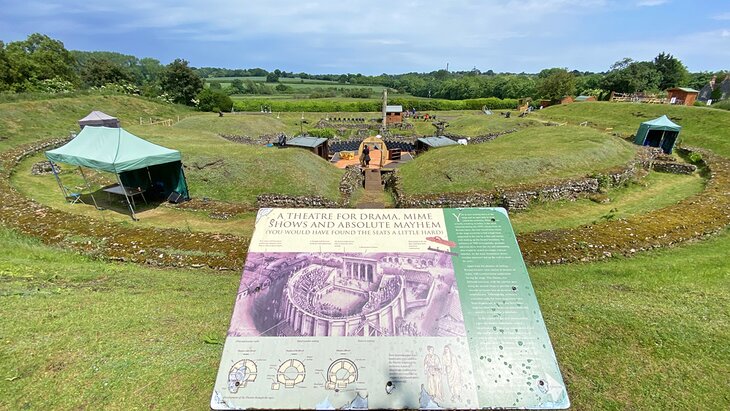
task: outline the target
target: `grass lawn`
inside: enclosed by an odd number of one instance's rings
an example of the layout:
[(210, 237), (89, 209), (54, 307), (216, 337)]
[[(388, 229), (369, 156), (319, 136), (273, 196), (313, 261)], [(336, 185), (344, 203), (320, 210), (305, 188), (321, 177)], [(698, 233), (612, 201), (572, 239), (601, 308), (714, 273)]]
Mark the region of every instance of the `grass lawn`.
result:
[(422, 194), (448, 192), (483, 191), (490, 190), (498, 186), (509, 186), (522, 183), (532, 184), (561, 178), (582, 176), (595, 171), (607, 169), (627, 163), (634, 156), (635, 148), (630, 143), (586, 127), (542, 127), (527, 128), (487, 143), (464, 146), (454, 146), (430, 150), (400, 168), (404, 191), (408, 194)]
[(169, 119), (200, 114), (182, 106), (165, 104), (142, 98), (116, 95), (110, 96), (96, 96), (35, 100), (0, 104), (0, 137), (7, 137), (6, 139), (0, 138), (0, 152), (16, 145), (36, 140), (67, 136), (72, 132), (78, 132), (79, 128), (77, 121), (87, 115), (94, 110), (99, 110), (116, 117), (122, 122), (122, 126), (126, 128), (134, 124), (139, 124), (140, 116), (148, 121), (150, 117)]
[[(107, 263), (46, 245), (0, 226), (0, 409), (159, 408), (207, 409), (241, 273), (177, 269), (156, 269), (130, 264)], [(596, 263), (530, 267), (531, 278), (575, 409), (730, 409), (730, 343), (730, 272), (727, 261), (730, 231), (724, 233), (703, 242)], [(182, 151), (193, 196), (251, 204), (260, 192), (308, 193), (336, 196), (340, 172), (304, 150), (281, 150), (230, 143), (217, 134), (256, 135), (282, 131), (294, 134), (299, 128), (302, 114), (214, 116), (138, 98), (118, 96), (91, 96), (0, 104), (0, 151), (30, 141), (60, 136), (77, 129), (76, 120), (94, 109), (120, 116), (126, 129), (151, 141)], [(587, 127), (529, 127), (531, 120), (483, 116), (477, 112), (433, 112), (450, 123), (449, 132), (474, 136), (511, 128), (525, 128), (485, 144), (432, 150), (402, 169), (408, 193), (475, 190), (581, 175), (626, 163), (635, 153), (632, 144)], [(610, 214), (614, 218), (651, 212), (700, 191), (704, 181), (698, 177), (652, 173), (639, 184), (609, 192), (610, 204), (597, 204), (584, 200), (541, 205), (512, 217), (516, 229), (522, 232), (590, 223)], [(685, 143), (707, 147), (730, 157), (730, 113), (710, 109), (609, 103), (582, 103), (548, 108), (538, 113), (539, 118), (577, 124), (585, 120), (629, 135), (641, 121), (666, 113), (679, 118)], [(32, 177), (28, 170), (37, 157), (23, 161), (12, 181), (25, 194), (49, 205), (129, 225), (128, 217), (64, 204), (52, 176)], [(184, 230), (187, 223), (199, 230), (250, 234), (253, 214), (226, 222), (213, 221), (198, 212), (164, 209), (136, 224), (155, 224)], [(173, 118), (186, 117), (174, 127), (139, 126), (138, 117)], [(327, 113), (304, 113), (311, 127)], [(72, 185), (80, 181), (71, 172), (63, 177)], [(173, 238), (166, 249), (174, 253)], [(69, 235), (68, 241), (86, 241)]]
[(730, 230), (718, 237), (680, 248), (642, 254), (630, 259), (616, 259), (601, 263), (531, 268), (531, 276), (568, 389), (573, 409), (580, 410), (717, 410), (730, 408), (730, 374), (728, 368), (730, 357), (730, 275), (727, 262), (727, 252), (730, 248)]
[(222, 346), (206, 343), (206, 339), (223, 341), (240, 274), (197, 270), (157, 270), (128, 265), (102, 263), (77, 255), (46, 247), (0, 228), (0, 302), (3, 312), (0, 322), (0, 409), (156, 408), (206, 408)]
[(570, 228), (607, 219), (622, 218), (637, 214), (647, 213), (674, 204), (683, 199), (701, 192), (704, 187), (704, 180), (697, 175), (680, 175), (651, 172), (647, 177), (626, 187), (610, 190), (607, 196), (611, 201), (603, 205), (586, 198), (573, 201), (548, 202), (533, 204), (528, 211), (512, 213), (510, 217), (516, 232), (525, 232), (563, 228)]
[[(224, 338), (240, 277), (238, 273), (220, 273), (203, 270), (156, 270), (128, 264), (103, 263), (45, 246), (0, 227), (0, 267), (0, 295), (3, 311), (0, 321), (0, 408), (107, 408), (118, 409), (145, 408), (207, 408), (214, 380)], [(632, 259), (616, 259), (603, 263), (531, 268), (531, 276), (575, 409), (726, 409), (730, 400), (726, 387), (730, 382), (726, 367), (730, 360), (730, 278), (723, 254), (716, 251), (730, 248), (730, 232), (717, 238), (677, 249), (645, 254)]]
[[(225, 220), (212, 219), (204, 212), (179, 209), (155, 204), (145, 205), (141, 198), (137, 198), (136, 214), (140, 221), (132, 222), (126, 205), (120, 196), (110, 196), (102, 192), (94, 192), (97, 204), (105, 210), (96, 210), (89, 195), (82, 196), (83, 203), (71, 204), (67, 202), (61, 193), (53, 175), (31, 175), (30, 170), (33, 163), (46, 159), (41, 153), (27, 158), (21, 162), (12, 178), (13, 185), (25, 196), (33, 199), (38, 202), (69, 213), (84, 215), (90, 218), (105, 221), (112, 221), (126, 226), (165, 227), (173, 227), (185, 231), (198, 231), (224, 233), (246, 236), (251, 236), (256, 212), (245, 213)], [(89, 193), (77, 168), (65, 167), (61, 164), (62, 170), (60, 176), (64, 184), (71, 189), (78, 189), (85, 194)], [(96, 181), (102, 177), (113, 183), (113, 175), (105, 173), (98, 173), (92, 170), (85, 170), (87, 177)], [(98, 189), (100, 185), (94, 185), (94, 189)]]
[(730, 139), (727, 134), (730, 129), (730, 111), (701, 107), (697, 107), (651, 104), (616, 103), (606, 102), (582, 102), (573, 104), (553, 106), (534, 113), (544, 119), (575, 124), (588, 121), (601, 128), (612, 128), (617, 132), (627, 135), (635, 134), (641, 122), (656, 118), (665, 114), (678, 124), (684, 128), (680, 133), (681, 144), (708, 148), (723, 156), (730, 157)]
[[(127, 96), (96, 96), (89, 97), (0, 104), (0, 135), (8, 136), (7, 140), (0, 140), (0, 150), (19, 144), (50, 137), (68, 135), (70, 129), (78, 131), (77, 120), (95, 109), (120, 117), (123, 125), (127, 130), (149, 141), (181, 151), (186, 168), (186, 176), (193, 196), (254, 205), (257, 195), (265, 193), (285, 193), (293, 195), (320, 195), (333, 200), (339, 199), (338, 183), (343, 171), (335, 168), (325, 161), (306, 151), (297, 149), (279, 150), (271, 148), (233, 143), (219, 137), (217, 133), (226, 133), (257, 136), (261, 134), (295, 130), (301, 116), (290, 112), (283, 122), (271, 116), (249, 115), (219, 117), (215, 114), (193, 112), (179, 107)], [(174, 127), (139, 125), (138, 117), (176, 118), (179, 112), (185, 118)], [(24, 187), (31, 197), (45, 197), (47, 187), (56, 186), (52, 176), (46, 176), (46, 186)], [(312, 125), (318, 117), (312, 116)]]

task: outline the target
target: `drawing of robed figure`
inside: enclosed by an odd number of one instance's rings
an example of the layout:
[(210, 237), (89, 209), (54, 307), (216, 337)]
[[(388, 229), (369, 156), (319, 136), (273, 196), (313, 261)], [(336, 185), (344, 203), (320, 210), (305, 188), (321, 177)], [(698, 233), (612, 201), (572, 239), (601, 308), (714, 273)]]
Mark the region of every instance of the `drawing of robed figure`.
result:
[(452, 353), (450, 344), (444, 347), (443, 358), (444, 373), (446, 374), (447, 383), (451, 394), (451, 401), (461, 400), (461, 392), (462, 386), (461, 369), (458, 363), (458, 358)]
[(440, 358), (434, 352), (434, 346), (427, 346), (427, 353), (424, 359), (424, 365), (427, 381), (427, 391), (432, 398), (436, 400), (442, 399), (441, 384), (441, 375), (442, 371)]

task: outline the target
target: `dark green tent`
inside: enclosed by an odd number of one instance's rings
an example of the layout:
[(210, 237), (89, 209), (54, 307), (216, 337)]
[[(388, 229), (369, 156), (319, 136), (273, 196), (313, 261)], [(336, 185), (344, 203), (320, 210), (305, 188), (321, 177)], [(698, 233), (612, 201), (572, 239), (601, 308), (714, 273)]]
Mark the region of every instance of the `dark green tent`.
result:
[(674, 123), (665, 115), (653, 120), (643, 122), (638, 129), (634, 142), (639, 145), (655, 147), (660, 147), (666, 154), (671, 154), (682, 127)]
[[(173, 192), (180, 193), (184, 199), (189, 199), (189, 193), (182, 166), (180, 152), (151, 143), (136, 136), (121, 128), (85, 126), (76, 137), (62, 147), (45, 152), (47, 158), (51, 161), (64, 163), (109, 172), (117, 175), (119, 186), (126, 187), (134, 187), (154, 194), (161, 198), (166, 198)], [(134, 219), (134, 210), (125, 192), (130, 210)]]

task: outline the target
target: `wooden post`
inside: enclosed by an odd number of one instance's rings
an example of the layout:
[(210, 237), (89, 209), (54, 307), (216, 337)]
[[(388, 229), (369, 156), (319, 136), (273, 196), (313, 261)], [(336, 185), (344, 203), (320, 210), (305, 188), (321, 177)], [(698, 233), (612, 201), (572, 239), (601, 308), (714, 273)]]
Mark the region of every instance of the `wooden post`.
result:
[(383, 92), (383, 96), (382, 117), (382, 125), (381, 130), (383, 131), (380, 133), (384, 135), (387, 128), (387, 88), (384, 88)]

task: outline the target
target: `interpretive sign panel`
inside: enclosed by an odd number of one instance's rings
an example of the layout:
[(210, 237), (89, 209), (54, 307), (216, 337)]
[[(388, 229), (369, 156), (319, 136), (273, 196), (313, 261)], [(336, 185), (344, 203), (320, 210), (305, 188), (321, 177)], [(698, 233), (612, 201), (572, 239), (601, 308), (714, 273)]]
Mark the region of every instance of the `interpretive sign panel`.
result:
[(569, 401), (547, 331), (506, 211), (500, 208), (471, 208), (467, 209), (401, 209), (379, 210), (330, 209), (260, 209), (247, 257), (211, 401), (212, 409), (437, 409), (516, 408), (541, 409), (568, 408)]

